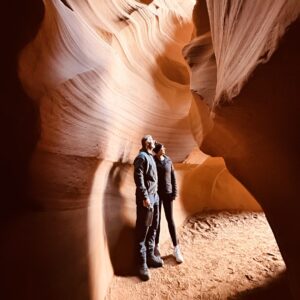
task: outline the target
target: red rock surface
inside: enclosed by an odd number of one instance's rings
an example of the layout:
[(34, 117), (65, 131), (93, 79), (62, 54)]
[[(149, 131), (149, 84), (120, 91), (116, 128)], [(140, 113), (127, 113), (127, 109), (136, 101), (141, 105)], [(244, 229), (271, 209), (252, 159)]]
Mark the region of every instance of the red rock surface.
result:
[(150, 269), (151, 280), (147, 282), (141, 282), (136, 276), (114, 276), (106, 300), (129, 299), (205, 299), (254, 299), (258, 300), (273, 299), (290, 299), (290, 295), (286, 291), (287, 286), (285, 270), (285, 266), (272, 232), (263, 213), (254, 213), (250, 212), (236, 213), (221, 212), (223, 213), (203, 213), (194, 215), (188, 218), (179, 232), (180, 247), (184, 256), (184, 263), (177, 264), (173, 255), (170, 239), (161, 246), (161, 254), (164, 260), (164, 268)]
[[(300, 242), (294, 222), (299, 218), (298, 200), (299, 167), (297, 129), (299, 125), (298, 77), (299, 65), (297, 38), (299, 34), (299, 22), (292, 23), (300, 13), (298, 1), (185, 1), (178, 0), (136, 1), (131, 0), (89, 1), (29, 0), (16, 9), (13, 5), (3, 8), (2, 13), (16, 22), (13, 28), (6, 24), (0, 27), (8, 41), (1, 56), (3, 63), (4, 86), (1, 92), (1, 129), (3, 133), (1, 156), (3, 192), (3, 222), (1, 238), (1, 253), (3, 293), (9, 299), (104, 299), (113, 274), (132, 271), (133, 232), (135, 216), (134, 186), (132, 176), (132, 162), (140, 146), (140, 137), (148, 132), (166, 145), (168, 153), (175, 163), (180, 193), (175, 206), (176, 225), (180, 226), (187, 216), (206, 209), (226, 210), (231, 209), (258, 211), (263, 208), (273, 230), (289, 272), (291, 288), (296, 298), (299, 294), (297, 283), (299, 272), (298, 246)], [(163, 229), (162, 240), (167, 239), (167, 231)]]

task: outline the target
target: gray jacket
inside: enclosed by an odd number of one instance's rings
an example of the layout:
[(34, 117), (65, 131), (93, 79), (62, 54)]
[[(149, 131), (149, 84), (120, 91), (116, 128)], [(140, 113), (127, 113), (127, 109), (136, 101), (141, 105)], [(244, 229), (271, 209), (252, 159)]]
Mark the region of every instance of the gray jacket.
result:
[(158, 183), (157, 168), (153, 156), (143, 149), (142, 148), (134, 161), (134, 179), (136, 186), (136, 201), (142, 200), (147, 198), (151, 199), (157, 193), (158, 187)]
[(164, 155), (164, 159), (163, 161), (159, 160), (156, 156), (154, 158), (156, 163), (158, 175), (158, 191), (159, 195), (171, 195), (171, 199), (175, 199), (177, 195), (177, 187), (175, 174), (173, 164), (170, 158), (166, 155)]

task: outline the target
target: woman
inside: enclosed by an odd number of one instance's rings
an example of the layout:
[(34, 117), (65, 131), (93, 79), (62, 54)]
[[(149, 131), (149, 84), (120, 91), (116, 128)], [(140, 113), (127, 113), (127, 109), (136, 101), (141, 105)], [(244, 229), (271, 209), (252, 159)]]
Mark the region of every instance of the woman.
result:
[(161, 218), (161, 206), (163, 205), (170, 235), (171, 237), (174, 248), (174, 255), (178, 263), (183, 263), (183, 257), (181, 253), (176, 235), (176, 230), (173, 218), (173, 201), (175, 200), (177, 193), (176, 180), (175, 176), (174, 169), (171, 159), (165, 154), (165, 146), (157, 142), (153, 150), (155, 154), (154, 158), (156, 163), (158, 176), (158, 192), (160, 200), (159, 203), (159, 223), (156, 235), (156, 241), (155, 254), (160, 256), (159, 249), (160, 224)]

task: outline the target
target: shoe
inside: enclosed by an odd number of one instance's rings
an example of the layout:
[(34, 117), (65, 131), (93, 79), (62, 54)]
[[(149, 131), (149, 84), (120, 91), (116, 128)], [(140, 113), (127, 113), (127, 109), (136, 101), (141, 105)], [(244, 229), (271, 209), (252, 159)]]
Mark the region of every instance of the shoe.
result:
[(178, 264), (179, 263), (183, 263), (184, 260), (182, 254), (178, 245), (174, 248), (174, 256)]
[(143, 265), (145, 264), (138, 266), (138, 277), (143, 281), (148, 281), (150, 279), (150, 275), (147, 265)]
[(161, 257), (159, 248), (159, 244), (156, 244), (154, 250), (154, 255), (158, 257)]
[(163, 259), (162, 261), (161, 257), (156, 256), (153, 254), (154, 255), (150, 255), (147, 259), (147, 263), (148, 267), (158, 268), (163, 266), (164, 264)]

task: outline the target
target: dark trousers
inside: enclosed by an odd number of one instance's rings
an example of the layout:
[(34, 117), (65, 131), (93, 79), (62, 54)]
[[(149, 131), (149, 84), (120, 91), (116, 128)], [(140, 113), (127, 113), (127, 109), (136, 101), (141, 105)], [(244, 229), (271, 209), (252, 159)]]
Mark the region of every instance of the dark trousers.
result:
[(136, 211), (137, 215), (136, 224), (136, 238), (137, 258), (137, 262), (139, 265), (146, 264), (147, 256), (152, 256), (154, 251), (155, 241), (156, 234), (159, 220), (159, 203), (157, 202), (153, 204), (153, 218), (152, 225), (149, 227), (145, 225), (146, 216), (148, 209), (142, 205), (142, 201), (139, 202), (141, 203), (137, 203)]
[(168, 226), (169, 231), (172, 241), (174, 247), (177, 246), (178, 242), (176, 234), (176, 230), (175, 225), (173, 218), (173, 200), (171, 200), (171, 195), (167, 194), (159, 194), (160, 199), (159, 204), (159, 221), (156, 236), (155, 243), (157, 244), (159, 243), (160, 231), (161, 215), (161, 211), (162, 205), (163, 205), (166, 218)]

